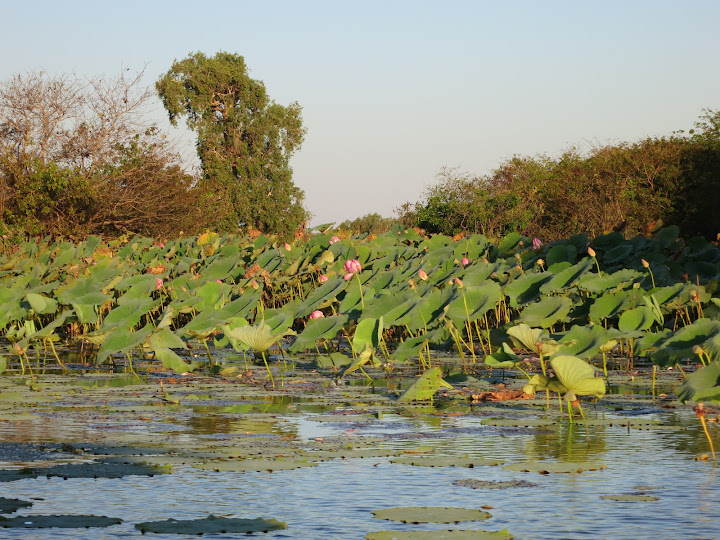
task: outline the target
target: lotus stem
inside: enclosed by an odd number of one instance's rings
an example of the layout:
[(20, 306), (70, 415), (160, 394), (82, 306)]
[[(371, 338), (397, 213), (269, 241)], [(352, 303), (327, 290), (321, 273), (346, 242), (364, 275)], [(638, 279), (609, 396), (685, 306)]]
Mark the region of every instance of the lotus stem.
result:
[(271, 382), (273, 388), (275, 388), (275, 384), (273, 376), (270, 367), (269, 367), (265, 353), (265, 351), (261, 351), (261, 354)]
[(136, 378), (136, 379), (140, 380), (141, 379), (137, 373), (135, 371), (133, 367), (132, 360), (130, 353), (128, 351), (127, 355), (128, 361), (128, 365), (131, 372)]
[(606, 352), (604, 351), (602, 351), (604, 375), (607, 381), (608, 378), (607, 363), (606, 356)]
[(579, 400), (577, 400), (577, 406), (578, 408), (584, 423), (586, 431), (586, 436), (589, 442), (589, 430), (588, 426), (583, 410), (581, 406)]
[(51, 339), (48, 339), (49, 342), (53, 353), (56, 359), (62, 368), (67, 371), (67, 368), (60, 359), (54, 347), (54, 345)]
[(652, 394), (653, 400), (655, 397), (656, 375), (657, 369), (657, 365), (653, 364), (652, 387)]
[(716, 455), (714, 450), (714, 446), (708, 430), (706, 422), (704, 416), (703, 404), (702, 402), (698, 404), (696, 413), (701, 422), (703, 429), (708, 440), (712, 455), (714, 461), (716, 461)]
[(205, 339), (202, 340), (207, 352), (208, 358), (211, 366), (214, 364), (213, 359), (210, 352), (209, 347), (207, 344), (207, 340)]
[(365, 308), (364, 301), (364, 299), (362, 289), (362, 283), (360, 282), (359, 273), (355, 273), (359, 287), (361, 305), (363, 309)]

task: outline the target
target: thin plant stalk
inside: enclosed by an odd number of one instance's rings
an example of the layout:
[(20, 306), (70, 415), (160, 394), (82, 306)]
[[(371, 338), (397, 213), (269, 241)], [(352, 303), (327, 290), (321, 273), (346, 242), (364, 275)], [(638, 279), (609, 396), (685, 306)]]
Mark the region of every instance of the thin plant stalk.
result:
[(270, 367), (269, 367), (265, 353), (265, 351), (261, 351), (261, 354), (271, 382), (273, 388), (275, 388), (275, 384), (273, 376)]
[(713, 443), (708, 430), (704, 415), (703, 406), (702, 402), (698, 404), (696, 413), (701, 422), (703, 429), (708, 440), (712, 455), (714, 461), (716, 461), (716, 456)]

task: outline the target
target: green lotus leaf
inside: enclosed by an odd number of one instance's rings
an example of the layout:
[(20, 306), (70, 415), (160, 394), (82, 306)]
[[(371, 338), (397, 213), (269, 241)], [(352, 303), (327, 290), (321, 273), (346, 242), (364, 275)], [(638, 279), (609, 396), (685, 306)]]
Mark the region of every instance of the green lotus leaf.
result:
[(537, 302), (529, 305), (522, 310), (520, 316), (517, 321), (533, 326), (538, 326), (543, 328), (547, 328), (565, 319), (570, 311), (572, 306), (572, 302), (569, 298), (556, 296), (557, 297), (543, 297)]
[(483, 286), (471, 287), (466, 286), (456, 290), (455, 298), (446, 306), (446, 317), (454, 322), (461, 321), (473, 321), (482, 318), (484, 314), (495, 307), (502, 297), (501, 287), (497, 282), (491, 281), (487, 281)]
[(566, 243), (561, 243), (553, 246), (549, 249), (545, 257), (546, 266), (550, 267), (557, 263), (562, 262), (574, 263), (577, 257), (578, 251), (577, 247), (572, 244)]
[(603, 327), (598, 325), (588, 326), (575, 325), (568, 331), (564, 333), (558, 341), (562, 346), (560, 353), (587, 359), (591, 358), (600, 352), (600, 348), (608, 342), (607, 332)]
[(226, 293), (223, 288), (223, 284), (212, 281), (205, 284), (195, 291), (195, 296), (201, 298), (194, 306), (197, 311), (201, 312), (209, 308), (219, 309), (222, 307), (223, 299)]
[(398, 402), (405, 402), (431, 399), (440, 387), (454, 388), (442, 379), (442, 370), (438, 367), (433, 367), (424, 373), (408, 388), (398, 397)]
[(145, 315), (156, 305), (156, 301), (151, 298), (146, 297), (129, 301), (112, 309), (105, 317), (101, 329), (108, 330), (118, 327), (133, 327), (138, 324)]
[(49, 314), (53, 314), (57, 311), (58, 303), (56, 300), (34, 293), (29, 293), (25, 296), (27, 301), (35, 312), (40, 315)]
[(632, 284), (641, 282), (645, 275), (644, 273), (631, 269), (622, 269), (609, 274), (604, 272), (602, 275), (588, 273), (583, 275), (578, 284), (578, 288), (585, 291), (596, 294), (603, 293), (612, 289), (626, 289), (632, 286)]
[(649, 329), (656, 321), (655, 316), (652, 310), (645, 306), (641, 306), (627, 311), (621, 314), (618, 324), (619, 331), (625, 332), (640, 331)]
[(516, 472), (534, 472), (542, 474), (557, 473), (580, 473), (588, 471), (594, 471), (606, 469), (608, 465), (600, 463), (580, 462), (532, 462), (513, 463), (503, 466), (504, 470)]
[(245, 344), (254, 351), (261, 352), (267, 351), (270, 347), (274, 345), (284, 337), (288, 335), (297, 335), (293, 330), (287, 330), (273, 335), (271, 328), (263, 322), (256, 325), (232, 328), (227, 325), (223, 326), (223, 331), (229, 338), (237, 340)]
[(629, 291), (608, 292), (596, 299), (590, 307), (589, 314), (590, 319), (597, 324), (601, 323), (603, 319), (612, 318), (616, 317), (621, 313), (637, 303), (637, 296), (640, 294), (634, 290)]
[(187, 344), (180, 338), (166, 327), (156, 330), (149, 338), (149, 344), (152, 349), (165, 348), (176, 348), (187, 349)]
[(572, 356), (558, 356), (550, 360), (550, 362), (555, 375), (568, 392), (573, 392), (577, 395), (592, 395), (598, 398), (603, 397), (606, 391), (605, 380), (595, 376), (596, 372), (594, 368), (582, 359)]
[(352, 341), (352, 348), (357, 353), (362, 352), (368, 345), (375, 350), (379, 345), (383, 331), (383, 319), (381, 316), (379, 319), (369, 318), (361, 320), (357, 325)]
[(326, 307), (333, 302), (335, 298), (346, 286), (348, 282), (340, 277), (334, 279), (330, 279), (311, 292), (297, 308), (294, 318), (300, 318), (308, 316), (313, 311)]
[(437, 329), (427, 334), (421, 334), (415, 337), (409, 338), (398, 345), (391, 355), (391, 359), (397, 361), (403, 361), (409, 357), (416, 357), (423, 350), (427, 343), (432, 342), (439, 338), (440, 333)]
[(506, 343), (502, 343), (502, 347), (491, 354), (486, 355), (484, 362), (485, 364), (494, 368), (511, 368), (522, 361), (522, 359), (516, 355)]
[(152, 324), (148, 324), (138, 331), (134, 332), (127, 328), (115, 328), (107, 337), (102, 344), (98, 352), (96, 363), (103, 363), (110, 355), (120, 353), (125, 354), (134, 348), (142, 345), (150, 334), (154, 331)]
[(595, 267), (594, 260), (586, 256), (582, 261), (563, 270), (558, 273), (550, 280), (540, 287), (541, 294), (549, 294), (557, 292), (564, 292), (578, 282), (581, 277)]
[(507, 330), (508, 335), (511, 339), (516, 347), (529, 351), (538, 353), (542, 352), (543, 355), (552, 355), (560, 349), (561, 345), (544, 334), (543, 330), (538, 328), (534, 329), (527, 324), (521, 323)]
[(505, 286), (504, 293), (509, 299), (511, 306), (516, 309), (526, 304), (536, 301), (540, 295), (540, 288), (554, 276), (548, 272), (542, 273), (527, 273), (519, 276)]
[(355, 371), (359, 369), (366, 364), (374, 359), (374, 355), (375, 351), (373, 347), (368, 343), (366, 343), (365, 347), (361, 353), (355, 357), (353, 361), (342, 371), (341, 377), (347, 374)]
[(346, 315), (337, 315), (339, 316), (325, 317), (308, 320), (306, 327), (297, 337), (288, 350), (291, 354), (315, 348), (317, 341), (323, 339), (327, 340), (335, 338), (340, 330), (342, 330), (348, 319)]
[(703, 318), (695, 321), (691, 324), (682, 328), (673, 333), (666, 339), (657, 345), (657, 350), (649, 355), (652, 362), (659, 366), (671, 366), (685, 358), (694, 356), (693, 347), (696, 345), (702, 345), (720, 332), (720, 321)]
[(22, 508), (32, 507), (33, 503), (31, 502), (18, 499), (12, 499), (0, 497), (0, 513), (5, 514), (12, 513)]
[(684, 382), (676, 391), (678, 400), (683, 403), (687, 401), (704, 402), (720, 402), (720, 361), (714, 361), (692, 373), (687, 374)]

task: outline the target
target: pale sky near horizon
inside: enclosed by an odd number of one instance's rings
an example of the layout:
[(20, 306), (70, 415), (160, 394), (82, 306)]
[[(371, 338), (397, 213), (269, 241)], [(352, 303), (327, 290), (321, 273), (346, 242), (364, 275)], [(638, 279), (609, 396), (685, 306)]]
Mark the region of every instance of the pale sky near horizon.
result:
[[(417, 202), (444, 166), (482, 176), (513, 155), (558, 154), (572, 145), (587, 150), (591, 145), (632, 141), (691, 128), (703, 109), (720, 110), (720, 0), (491, 1), (447, 0), (442, 2), (309, 0), (222, 1), (205, 4), (183, 0), (114, 2), (35, 0), (32, 14), (18, 1), (0, 0), (4, 23), (0, 36), (0, 81), (19, 73), (42, 69), (54, 74), (72, 72), (81, 76), (114, 75), (124, 68), (145, 69), (145, 83), (150, 86), (177, 60), (199, 50), (210, 56), (221, 50), (244, 55), (252, 77), (264, 81), (271, 98), (283, 105), (298, 101), (308, 133), (302, 148), (291, 158), (295, 183), (305, 191), (307, 209), (314, 215), (310, 224), (337, 222), (375, 212), (389, 218), (404, 201)], [(193, 141), (181, 130), (171, 130), (191, 155)], [(159, 99), (156, 115), (167, 126)]]

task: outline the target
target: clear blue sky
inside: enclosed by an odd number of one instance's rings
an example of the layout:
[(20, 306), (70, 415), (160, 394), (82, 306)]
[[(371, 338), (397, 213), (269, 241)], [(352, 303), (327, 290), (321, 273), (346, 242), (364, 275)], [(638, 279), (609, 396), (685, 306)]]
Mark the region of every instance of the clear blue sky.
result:
[[(0, 36), (0, 79), (35, 69), (84, 75), (117, 74), (122, 67), (146, 68), (146, 82), (149, 86), (178, 59), (198, 50), (210, 55), (220, 50), (243, 54), (253, 77), (264, 81), (271, 97), (278, 103), (300, 102), (308, 133), (302, 149), (293, 157), (294, 182), (305, 191), (313, 224), (343, 220), (374, 212), (389, 216), (405, 201), (417, 201), (442, 167), (455, 167), (474, 174), (485, 174), (513, 155), (557, 154), (568, 147), (629, 141), (691, 128), (703, 108), (720, 109), (720, 0), (489, 1), (455, 0), (442, 1), (283, 1), (275, 0), (199, 2), (146, 0), (117, 2), (36, 0), (31, 8), (15, 0), (0, 0), (3, 26)], [(165, 119), (158, 99), (157, 118)]]

